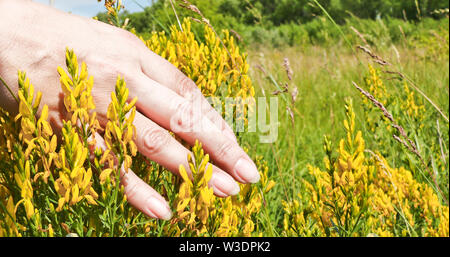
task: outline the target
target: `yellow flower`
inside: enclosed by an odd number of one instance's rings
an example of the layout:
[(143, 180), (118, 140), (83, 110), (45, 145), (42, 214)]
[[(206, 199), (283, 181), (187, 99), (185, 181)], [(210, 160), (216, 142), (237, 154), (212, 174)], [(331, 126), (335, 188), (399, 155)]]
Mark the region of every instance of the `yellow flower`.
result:
[(72, 206), (85, 198), (89, 204), (97, 205), (95, 199), (98, 199), (98, 195), (92, 187), (92, 173), (91, 168), (85, 170), (84, 165), (87, 159), (88, 150), (79, 139), (79, 136), (76, 132), (70, 121), (65, 123), (62, 132), (64, 141), (58, 157), (55, 161), (57, 166), (60, 170), (59, 174), (59, 178), (55, 180), (54, 186), (60, 197), (56, 211), (61, 211), (67, 202)]
[[(108, 122), (106, 126), (104, 138), (105, 139), (105, 143), (108, 149), (122, 159), (125, 171), (128, 171), (132, 163), (132, 156), (135, 156), (137, 152), (137, 147), (133, 140), (136, 134), (136, 129), (133, 123), (136, 111), (136, 107), (134, 105), (138, 98), (134, 98), (130, 103), (127, 103), (129, 91), (124, 80), (119, 76), (116, 82), (115, 91), (111, 93), (111, 103), (108, 108), (107, 114)], [(126, 116), (130, 111), (128, 118)], [(128, 153), (130, 151), (131, 156)]]
[[(403, 235), (409, 235), (448, 236), (448, 227), (443, 228), (443, 224), (448, 226), (448, 206), (441, 204), (437, 196), (431, 187), (414, 179), (411, 172), (402, 167), (398, 168), (392, 168), (386, 159), (378, 153), (366, 150), (363, 137), (361, 131), (355, 132), (354, 121), (355, 117), (351, 101), (346, 101), (346, 112), (347, 120), (343, 123), (347, 138), (340, 141), (336, 162), (329, 158), (325, 158), (325, 164), (327, 171), (321, 171), (318, 167), (308, 166), (311, 175), (314, 179), (314, 183), (304, 182), (307, 194), (300, 209), (297, 200), (290, 202), (283, 202), (285, 212), (283, 222), (286, 235), (309, 235), (313, 234), (319, 236), (363, 236), (376, 234), (378, 236), (392, 236), (398, 231), (402, 231)], [(327, 155), (331, 156), (331, 142), (326, 138), (324, 145)], [(366, 231), (353, 229), (357, 227), (364, 227)], [(370, 152), (371, 158), (366, 157), (366, 152)], [(420, 210), (421, 216), (413, 215)], [(311, 226), (306, 225), (312, 222)]]

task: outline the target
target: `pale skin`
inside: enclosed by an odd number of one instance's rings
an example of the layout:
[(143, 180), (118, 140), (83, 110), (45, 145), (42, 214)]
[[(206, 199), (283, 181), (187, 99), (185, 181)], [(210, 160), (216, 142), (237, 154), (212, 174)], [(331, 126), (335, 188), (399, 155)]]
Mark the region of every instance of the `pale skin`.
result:
[[(193, 81), (164, 59), (147, 49), (143, 42), (132, 34), (126, 31), (95, 20), (61, 12), (43, 5), (26, 0), (0, 0), (0, 75), (11, 88), (13, 92), (17, 92), (17, 70), (25, 71), (36, 89), (43, 93), (42, 105), (47, 104), (49, 108), (49, 120), (55, 131), (60, 131), (64, 110), (62, 92), (56, 67), (65, 67), (65, 50), (68, 46), (78, 55), (78, 61), (87, 63), (88, 73), (94, 77), (93, 95), (100, 124), (105, 127), (107, 106), (110, 102), (110, 94), (114, 89), (116, 79), (119, 74), (124, 78), (130, 91), (130, 99), (138, 97), (136, 117), (134, 123), (136, 130), (136, 143), (139, 152), (177, 175), (180, 163), (188, 168), (187, 155), (191, 152), (172, 137), (168, 131), (176, 131), (176, 135), (192, 145), (197, 138), (214, 163), (213, 172), (209, 185), (213, 189), (216, 196), (225, 197), (237, 194), (239, 190), (238, 183), (256, 183), (260, 178), (255, 164), (238, 144), (231, 128), (209, 104)], [(151, 218), (170, 219), (172, 215), (168, 202), (157, 192), (138, 177), (132, 170), (121, 173), (121, 181), (130, 204)], [(14, 99), (0, 81), (0, 106), (14, 114), (19, 111)], [(202, 124), (202, 130), (179, 130), (174, 124), (184, 128), (193, 126), (193, 122), (186, 121), (185, 116), (196, 117), (195, 122)], [(101, 135), (95, 135), (98, 147), (105, 147)], [(194, 108), (195, 104), (201, 108)]]

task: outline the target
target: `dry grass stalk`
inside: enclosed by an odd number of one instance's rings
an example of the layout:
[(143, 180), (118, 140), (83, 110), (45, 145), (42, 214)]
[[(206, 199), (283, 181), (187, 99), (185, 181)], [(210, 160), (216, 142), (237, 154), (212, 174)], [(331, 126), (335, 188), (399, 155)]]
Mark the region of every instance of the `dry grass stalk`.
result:
[(426, 164), (423, 157), (419, 152), (415, 144), (407, 135), (404, 129), (399, 125), (395, 121), (392, 115), (387, 110), (384, 105), (375, 99), (371, 94), (360, 87), (354, 82), (352, 82), (353, 86), (355, 87), (366, 97), (377, 107), (381, 110), (384, 116), (391, 121), (391, 126), (395, 128), (405, 140), (401, 139), (398, 135), (393, 134), (394, 139), (399, 142), (403, 145), (410, 151), (418, 157), (422, 164), (425, 168), (432, 178), (435, 185), (437, 189), (441, 194), (441, 195), (448, 205), (448, 201), (445, 197), (440, 188), (437, 182), (435, 174), (432, 172)]
[(359, 45), (356, 48), (361, 50), (370, 56), (373, 60), (375, 62), (383, 66), (390, 65), (391, 65), (390, 63), (386, 61), (382, 58), (379, 56), (375, 54), (369, 49), (366, 47)]
[[(394, 71), (384, 70), (385, 73), (398, 75), (400, 78), (408, 81), (410, 86), (411, 86), (429, 102), (441, 115), (448, 123), (449, 119), (433, 101), (428, 97), (415, 85), (414, 81), (404, 74), (400, 72), (396, 71)], [(383, 66), (390, 65), (392, 65), (379, 56), (375, 54), (367, 48), (359, 45), (356, 47), (361, 50), (370, 56), (373, 60), (375, 62)]]
[(256, 68), (260, 70), (261, 70), (261, 72), (265, 75), (263, 76), (267, 77), (267, 73), (265, 69), (259, 64), (256, 64), (255, 67)]
[(173, 10), (178, 23), (179, 27), (181, 31), (182, 33), (183, 31), (183, 29), (179, 18), (173, 3), (173, 0), (170, 0), (170, 3)]
[(298, 89), (295, 85), (293, 89), (291, 92), (291, 98), (293, 103), (295, 103), (297, 99), (298, 93)]
[[(283, 62), (283, 66), (285, 69), (289, 81), (292, 81), (293, 77), (293, 71), (291, 67), (289, 59), (286, 57), (285, 57)], [(294, 104), (295, 104), (298, 94), (298, 88), (295, 86), (293, 86), (292, 90), (290, 90), (291, 99), (291, 103)], [(283, 92), (288, 92), (289, 85), (286, 82), (285, 89), (287, 89)]]
[(360, 87), (354, 82), (351, 83), (365, 96), (381, 110), (382, 110), (384, 116), (387, 118), (392, 122), (394, 122), (393, 116), (387, 111), (383, 104), (378, 101), (368, 92), (364, 90)]
[(404, 47), (407, 43), (407, 41), (406, 36), (401, 26), (400, 25), (398, 26), (400, 31), (402, 35)]
[(393, 138), (400, 143), (410, 150), (412, 152), (416, 154), (417, 155), (418, 155), (417, 151), (412, 148), (409, 144), (398, 136), (394, 134), (393, 133)]
[(180, 4), (181, 7), (182, 5), (182, 7), (190, 10), (198, 14), (203, 17), (203, 15), (200, 10), (196, 6), (192, 4), (188, 1), (184, 0), (181, 1), (185, 3), (184, 4)]
[(242, 36), (234, 30), (233, 29), (229, 29), (229, 30), (236, 38), (239, 42), (242, 42), (243, 40)]
[[(409, 150), (419, 157), (420, 161), (421, 159), (424, 165), (425, 163), (422, 157), (419, 152), (418, 153), (417, 147), (413, 141), (408, 137), (405, 131), (401, 126), (396, 123), (391, 113), (385, 108), (383, 104), (375, 99), (371, 94), (360, 87), (354, 82), (352, 82), (355, 87), (365, 96), (377, 107), (382, 111), (384, 116), (392, 122), (391, 126), (395, 128), (400, 134), (403, 138), (407, 140), (407, 142), (404, 141), (399, 138), (398, 136), (394, 135), (394, 137), (397, 141), (401, 140), (401, 141), (400, 142), (406, 146)], [(428, 168), (426, 165), (424, 166)]]
[(409, 77), (400, 72), (386, 70), (382, 72), (384, 72), (390, 74), (398, 75), (400, 78), (409, 82), (409, 86), (413, 87), (416, 91), (420, 94), (436, 109), (447, 122), (449, 122), (449, 119), (440, 109), (425, 93), (421, 91)]
[(366, 40), (364, 36), (355, 28), (352, 26), (350, 26), (350, 29), (352, 29), (364, 43), (366, 46), (367, 47), (369, 48), (369, 44)]
[(271, 93), (273, 95), (278, 95), (282, 93), (287, 93), (288, 91), (288, 86), (286, 83), (282, 90), (277, 90)]
[(289, 60), (286, 56), (284, 59), (283, 67), (284, 66), (287, 76), (290, 81), (292, 81), (292, 77), (293, 73), (292, 69), (291, 69)]
[(384, 163), (379, 156), (372, 151), (368, 149), (364, 150), (364, 152), (366, 152), (370, 154), (376, 159), (378, 163), (385, 173), (389, 178), (396, 192), (397, 188), (397, 186), (395, 184), (392, 180), (392, 175), (389, 171), (389, 170), (385, 165)]

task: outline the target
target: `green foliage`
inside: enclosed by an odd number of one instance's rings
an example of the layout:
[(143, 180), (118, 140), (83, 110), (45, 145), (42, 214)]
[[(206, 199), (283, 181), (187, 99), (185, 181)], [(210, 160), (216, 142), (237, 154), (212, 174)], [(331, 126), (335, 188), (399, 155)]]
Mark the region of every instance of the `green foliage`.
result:
[[(279, 1), (257, 0), (217, 0), (213, 1), (199, 0), (192, 0), (191, 3), (198, 7), (219, 34), (223, 29), (233, 29), (247, 46), (256, 43), (270, 44), (275, 47), (311, 44), (318, 45), (335, 44), (342, 40), (342, 36), (331, 21), (324, 16), (322, 11), (313, 0), (285, 0)], [(441, 13), (434, 11), (448, 8), (448, 2), (439, 0), (425, 1), (403, 0), (399, 1), (387, 0), (362, 1), (338, 0), (320, 0), (320, 4), (341, 27), (347, 38), (354, 43), (359, 40), (351, 26), (363, 33), (368, 43), (375, 45), (395, 43), (399, 42), (414, 46), (419, 42), (426, 43), (419, 35), (425, 35), (426, 31), (435, 30), (441, 31), (448, 27), (448, 19), (437, 19), (448, 15), (448, 11)], [(123, 18), (129, 18), (131, 27), (146, 38), (154, 31), (164, 30), (169, 34), (171, 25), (178, 24), (174, 11), (169, 0), (160, 0), (155, 2), (149, 7), (143, 7), (142, 12), (132, 13), (124, 12), (119, 15)], [(179, 5), (183, 1), (173, 0), (175, 9), (180, 20), (186, 17), (192, 17), (202, 20), (197, 14)], [(201, 25), (194, 22), (192, 30), (199, 40), (204, 40)], [(99, 13), (98, 19), (107, 22), (107, 14)], [(405, 38), (411, 39), (409, 43), (403, 42)]]

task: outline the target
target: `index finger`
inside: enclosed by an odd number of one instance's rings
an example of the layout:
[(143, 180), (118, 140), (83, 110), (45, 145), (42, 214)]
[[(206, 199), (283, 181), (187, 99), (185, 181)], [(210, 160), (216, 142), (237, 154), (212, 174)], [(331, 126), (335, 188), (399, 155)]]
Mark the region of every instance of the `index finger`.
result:
[(143, 54), (141, 60), (141, 65), (143, 73), (160, 84), (167, 87), (187, 100), (193, 102), (199, 102), (201, 107), (201, 112), (209, 119), (229, 138), (235, 141), (237, 141), (236, 137), (231, 127), (213, 107), (209, 103), (203, 95), (201, 91), (194, 82), (172, 64), (170, 62), (151, 51), (147, 49)]

